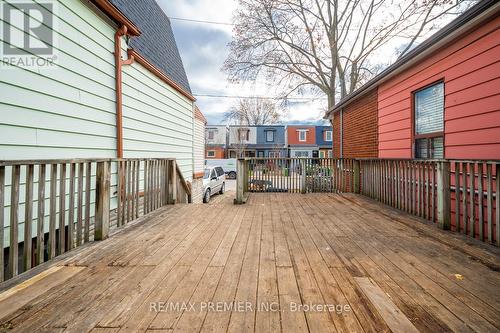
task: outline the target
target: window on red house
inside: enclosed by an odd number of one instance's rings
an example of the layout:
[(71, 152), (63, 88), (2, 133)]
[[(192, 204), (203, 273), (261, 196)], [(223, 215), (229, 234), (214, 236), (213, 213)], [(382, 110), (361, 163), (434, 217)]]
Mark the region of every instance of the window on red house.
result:
[(420, 90), (414, 93), (415, 129), (415, 157), (425, 159), (440, 158), (444, 158), (444, 83), (441, 82)]

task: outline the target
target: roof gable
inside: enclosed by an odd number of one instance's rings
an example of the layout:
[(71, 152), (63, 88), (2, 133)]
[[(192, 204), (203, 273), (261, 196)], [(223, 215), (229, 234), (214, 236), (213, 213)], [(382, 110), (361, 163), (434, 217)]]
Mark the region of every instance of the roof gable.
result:
[(159, 6), (155, 0), (143, 0), (139, 1), (121, 0), (109, 0), (115, 6), (140, 29), (142, 33), (140, 36), (131, 38), (130, 47), (135, 50), (164, 74), (179, 85), (183, 89), (187, 92), (191, 93), (190, 86), (187, 77), (177, 46), (170, 22), (167, 16)]

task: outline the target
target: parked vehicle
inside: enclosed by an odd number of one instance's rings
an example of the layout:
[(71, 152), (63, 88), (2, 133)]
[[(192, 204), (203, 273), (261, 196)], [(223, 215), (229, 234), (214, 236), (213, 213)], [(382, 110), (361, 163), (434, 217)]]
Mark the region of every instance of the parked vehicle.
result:
[(204, 172), (203, 181), (203, 202), (208, 203), (212, 195), (216, 193), (223, 194), (225, 190), (225, 182), (226, 178), (225, 173), (222, 167), (218, 166), (209, 167), (205, 168)]
[(236, 159), (210, 159), (205, 161), (205, 163), (206, 167), (221, 166), (227, 176), (228, 179), (236, 179)]

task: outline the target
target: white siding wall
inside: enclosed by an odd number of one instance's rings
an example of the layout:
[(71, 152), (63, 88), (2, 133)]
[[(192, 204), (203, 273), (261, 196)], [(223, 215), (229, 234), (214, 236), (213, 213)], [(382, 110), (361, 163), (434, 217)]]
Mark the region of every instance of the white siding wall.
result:
[(256, 127), (241, 127), (250, 131), (249, 134), (249, 140), (240, 142), (238, 139), (238, 131), (239, 127), (235, 126), (230, 126), (229, 129), (229, 144), (256, 144), (257, 142), (257, 131)]
[[(207, 126), (206, 129), (206, 144), (225, 145), (226, 145), (227, 135), (227, 127), (225, 126)], [(208, 136), (208, 132), (210, 131), (214, 131), (214, 135), (213, 139), (209, 139)]]
[(124, 146), (124, 157), (162, 157), (175, 158), (186, 180), (191, 180), (193, 171), (193, 103), (166, 84), (138, 63), (124, 67), (123, 84), (123, 124)]
[(205, 125), (203, 121), (195, 119), (194, 126), (194, 173), (203, 172), (205, 163)]

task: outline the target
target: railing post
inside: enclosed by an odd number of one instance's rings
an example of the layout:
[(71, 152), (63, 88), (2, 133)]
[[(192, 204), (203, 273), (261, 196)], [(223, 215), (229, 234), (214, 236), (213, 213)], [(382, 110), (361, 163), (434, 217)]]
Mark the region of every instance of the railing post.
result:
[(243, 204), (244, 202), (244, 198), (245, 180), (247, 173), (245, 166), (245, 160), (243, 159), (238, 159), (237, 162), (237, 174), (236, 193), (235, 204)]
[(450, 163), (447, 161), (438, 161), (437, 164), (437, 209), (438, 227), (445, 230), (450, 230), (451, 210), (450, 179)]
[(304, 159), (302, 159), (300, 160), (301, 168), (301, 192), (302, 194), (306, 194), (307, 190), (306, 183), (306, 163)]
[(361, 193), (360, 192), (360, 161), (356, 159), (353, 159), (353, 192), (357, 194)]
[(103, 240), (107, 238), (109, 234), (110, 198), (110, 162), (104, 161), (102, 162), (97, 162), (96, 177), (96, 196), (95, 229), (95, 240)]
[(174, 160), (170, 160), (169, 165), (169, 196), (168, 203), (170, 204), (174, 204), (176, 203), (177, 195), (177, 178), (176, 161)]

